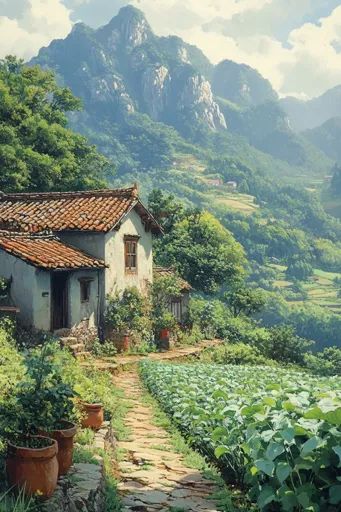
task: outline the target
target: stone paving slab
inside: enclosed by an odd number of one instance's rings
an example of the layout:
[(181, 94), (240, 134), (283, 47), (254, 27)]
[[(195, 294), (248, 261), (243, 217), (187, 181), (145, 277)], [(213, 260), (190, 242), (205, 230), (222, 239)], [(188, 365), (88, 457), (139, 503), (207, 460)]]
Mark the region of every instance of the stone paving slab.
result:
[[(141, 386), (137, 372), (131, 371), (114, 377), (115, 384), (124, 391), (125, 397), (134, 406), (129, 409), (126, 418), (126, 424), (129, 428), (131, 433), (129, 441), (118, 441), (116, 446), (124, 452), (123, 459), (118, 463), (121, 474), (118, 490), (122, 500), (122, 512), (134, 511), (139, 512), (167, 512), (171, 509), (178, 509), (188, 512), (217, 512), (216, 504), (210, 497), (217, 490), (214, 483), (203, 476), (199, 471), (186, 467), (182, 455), (173, 452), (168, 432), (162, 428), (153, 426), (153, 412), (151, 407), (143, 403)], [(160, 444), (160, 450), (154, 447)], [(162, 450), (163, 445), (167, 451)]]

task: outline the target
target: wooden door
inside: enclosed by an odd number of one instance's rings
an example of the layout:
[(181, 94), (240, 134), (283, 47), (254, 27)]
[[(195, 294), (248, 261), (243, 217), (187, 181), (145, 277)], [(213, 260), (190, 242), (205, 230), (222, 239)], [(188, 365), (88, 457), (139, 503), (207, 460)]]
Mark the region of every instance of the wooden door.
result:
[(59, 329), (68, 328), (68, 272), (56, 272), (52, 274), (52, 330), (54, 331)]

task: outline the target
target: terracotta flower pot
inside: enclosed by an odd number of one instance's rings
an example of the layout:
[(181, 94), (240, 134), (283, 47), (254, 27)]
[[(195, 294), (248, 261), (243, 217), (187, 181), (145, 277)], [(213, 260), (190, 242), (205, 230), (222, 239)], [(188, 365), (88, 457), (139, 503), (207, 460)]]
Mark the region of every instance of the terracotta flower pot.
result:
[(58, 445), (58, 451), (57, 458), (59, 465), (59, 476), (65, 475), (68, 471), (72, 465), (73, 455), (74, 437), (77, 432), (77, 426), (73, 423), (63, 420), (61, 424), (63, 428), (59, 429), (49, 432), (42, 432), (42, 434), (52, 438), (57, 441)]
[(104, 409), (102, 403), (93, 404), (82, 402), (82, 406), (84, 414), (82, 421), (82, 428), (90, 428), (96, 430), (100, 429), (103, 423), (104, 419)]
[(170, 336), (170, 330), (168, 329), (161, 329), (160, 332), (159, 337), (160, 335), (160, 340), (168, 340)]
[[(38, 494), (45, 498), (51, 497), (57, 485), (58, 475), (58, 459), (57, 461), (58, 446), (57, 441), (50, 439), (51, 445), (41, 448), (30, 448), (17, 446), (8, 442), (8, 451), (6, 461), (6, 467), (7, 475), (10, 486), (15, 486), (23, 489), (23, 492), (28, 495)], [(46, 437), (40, 436), (33, 436), (37, 439), (47, 439)]]

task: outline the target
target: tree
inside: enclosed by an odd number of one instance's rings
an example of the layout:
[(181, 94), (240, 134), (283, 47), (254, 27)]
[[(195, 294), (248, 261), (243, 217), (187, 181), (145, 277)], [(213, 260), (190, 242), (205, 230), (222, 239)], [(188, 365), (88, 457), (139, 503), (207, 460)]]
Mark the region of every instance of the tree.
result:
[(313, 273), (313, 269), (312, 265), (308, 262), (303, 260), (291, 260), (286, 271), (286, 277), (289, 279), (296, 279), (304, 281), (308, 279)]
[(161, 264), (175, 267), (181, 276), (185, 278), (196, 290), (211, 294), (216, 293), (223, 284), (231, 284), (240, 279), (244, 276), (245, 255), (242, 246), (237, 242), (229, 231), (211, 214), (205, 211), (187, 211), (185, 217), (176, 223), (173, 228), (156, 247), (157, 262)]
[(234, 317), (240, 316), (242, 314), (249, 316), (262, 310), (265, 304), (266, 300), (263, 291), (259, 289), (253, 289), (242, 286), (237, 288), (233, 288), (223, 296), (228, 306), (231, 310)]
[(176, 222), (180, 221), (184, 216), (184, 208), (183, 204), (177, 201), (173, 195), (168, 195), (164, 193), (159, 189), (153, 189), (148, 198), (148, 206), (150, 211), (164, 230), (168, 234), (173, 228)]
[(13, 56), (0, 61), (0, 189), (6, 192), (35, 191), (89, 189), (104, 186), (107, 175), (112, 171), (105, 157), (99, 154), (94, 146), (89, 145), (84, 137), (71, 131), (67, 126), (67, 113), (81, 109), (80, 100), (74, 97), (69, 89), (57, 86), (53, 73), (37, 67), (28, 67)]
[(341, 166), (336, 164), (333, 170), (333, 176), (330, 187), (332, 195), (336, 196), (340, 196), (341, 194)]

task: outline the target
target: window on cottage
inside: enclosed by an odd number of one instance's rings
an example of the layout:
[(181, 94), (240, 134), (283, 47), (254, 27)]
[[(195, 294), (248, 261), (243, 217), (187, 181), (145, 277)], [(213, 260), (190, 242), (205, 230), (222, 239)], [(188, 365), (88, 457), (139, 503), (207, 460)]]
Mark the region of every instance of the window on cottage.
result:
[(174, 316), (176, 320), (180, 323), (182, 320), (182, 300), (180, 299), (176, 299), (172, 300), (170, 307), (171, 312)]
[(81, 302), (89, 302), (90, 298), (91, 286), (91, 280), (80, 280), (80, 296)]
[(137, 256), (138, 238), (136, 237), (125, 237), (125, 267), (126, 271), (131, 272), (137, 272)]

